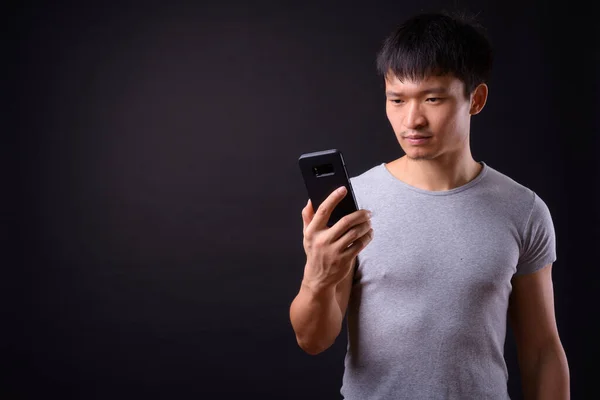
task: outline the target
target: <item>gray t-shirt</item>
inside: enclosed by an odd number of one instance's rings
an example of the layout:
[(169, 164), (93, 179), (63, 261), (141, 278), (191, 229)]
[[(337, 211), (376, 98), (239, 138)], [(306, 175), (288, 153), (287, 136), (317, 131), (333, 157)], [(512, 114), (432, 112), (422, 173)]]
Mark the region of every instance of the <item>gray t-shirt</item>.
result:
[(531, 273), (556, 260), (554, 227), (548, 207), (534, 192), (480, 161), (483, 168), (477, 177), (463, 186), (447, 191), (427, 191), (409, 185), (395, 178), (383, 163), (350, 179), (360, 209), (370, 209), (374, 239), (359, 255), (347, 314), (348, 342), (341, 393), (346, 400), (428, 399), (508, 399), (507, 384), (508, 375), (503, 352), (505, 339), (508, 303), (513, 275)]

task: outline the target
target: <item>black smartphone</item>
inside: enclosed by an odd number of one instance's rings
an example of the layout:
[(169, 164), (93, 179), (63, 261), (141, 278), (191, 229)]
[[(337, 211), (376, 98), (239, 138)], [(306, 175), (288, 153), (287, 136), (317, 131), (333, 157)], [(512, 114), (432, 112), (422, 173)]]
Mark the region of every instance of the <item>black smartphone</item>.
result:
[(346, 168), (341, 150), (335, 149), (326, 150), (302, 154), (298, 160), (300, 168), (308, 194), (315, 212), (323, 201), (335, 190), (342, 186), (346, 187), (347, 193), (338, 205), (333, 209), (327, 225), (329, 228), (339, 221), (342, 217), (358, 210), (358, 206), (356, 200)]

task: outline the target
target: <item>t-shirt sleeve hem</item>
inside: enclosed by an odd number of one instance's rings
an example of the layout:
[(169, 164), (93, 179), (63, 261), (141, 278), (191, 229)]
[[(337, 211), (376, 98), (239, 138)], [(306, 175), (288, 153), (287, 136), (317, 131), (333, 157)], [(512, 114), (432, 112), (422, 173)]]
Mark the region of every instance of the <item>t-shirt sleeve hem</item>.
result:
[(556, 260), (556, 257), (550, 257), (550, 258), (531, 264), (523, 264), (518, 266), (517, 270), (514, 274), (514, 276), (526, 275), (532, 273), (536, 272), (544, 267), (549, 264), (553, 264)]

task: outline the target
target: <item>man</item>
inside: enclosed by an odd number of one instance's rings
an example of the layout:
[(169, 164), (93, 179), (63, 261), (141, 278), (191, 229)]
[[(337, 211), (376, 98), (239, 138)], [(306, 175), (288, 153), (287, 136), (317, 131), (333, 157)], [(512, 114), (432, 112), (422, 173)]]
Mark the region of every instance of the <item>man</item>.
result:
[(337, 190), (314, 212), (310, 200), (302, 211), (306, 262), (302, 285), (290, 308), (290, 318), (299, 346), (311, 355), (327, 350), (340, 334), (343, 319), (348, 309), (348, 343), (341, 394), (348, 400), (391, 399), (507, 399), (507, 370), (503, 353), (507, 315), (515, 336), (525, 399), (569, 399), (569, 370), (555, 321), (551, 267), (556, 258), (554, 227), (548, 207), (536, 193), (482, 162), (473, 160), (469, 142), (471, 116), (480, 113), (486, 103), (492, 59), (491, 45), (478, 26), (464, 18), (440, 14), (424, 14), (409, 19), (386, 39), (377, 59), (379, 73), (384, 77), (387, 116), (405, 156), (389, 163), (383, 163), (351, 179), (360, 210), (345, 217), (329, 229), (326, 224), (332, 210), (346, 194)]

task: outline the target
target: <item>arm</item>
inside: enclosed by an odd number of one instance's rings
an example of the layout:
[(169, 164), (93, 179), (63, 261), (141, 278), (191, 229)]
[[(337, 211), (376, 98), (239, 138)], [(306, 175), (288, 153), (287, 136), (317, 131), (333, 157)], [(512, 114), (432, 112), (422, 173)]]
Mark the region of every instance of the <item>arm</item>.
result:
[(309, 354), (314, 355), (321, 353), (330, 347), (341, 332), (342, 324), (348, 303), (350, 294), (354, 267), (357, 258), (353, 258), (352, 266), (347, 276), (335, 287), (312, 287), (303, 281), (299, 292), (290, 307), (290, 318), (296, 337), (299, 346)]
[(538, 399), (551, 400), (556, 399), (564, 400), (570, 398), (569, 383), (569, 371), (567, 359), (564, 350), (560, 341), (555, 318), (553, 289), (551, 273), (552, 264), (548, 264), (543, 268), (533, 273), (513, 277), (512, 283), (513, 287), (510, 298), (508, 314), (510, 324), (514, 333), (517, 347), (519, 367), (521, 374), (524, 398), (528, 400)]

